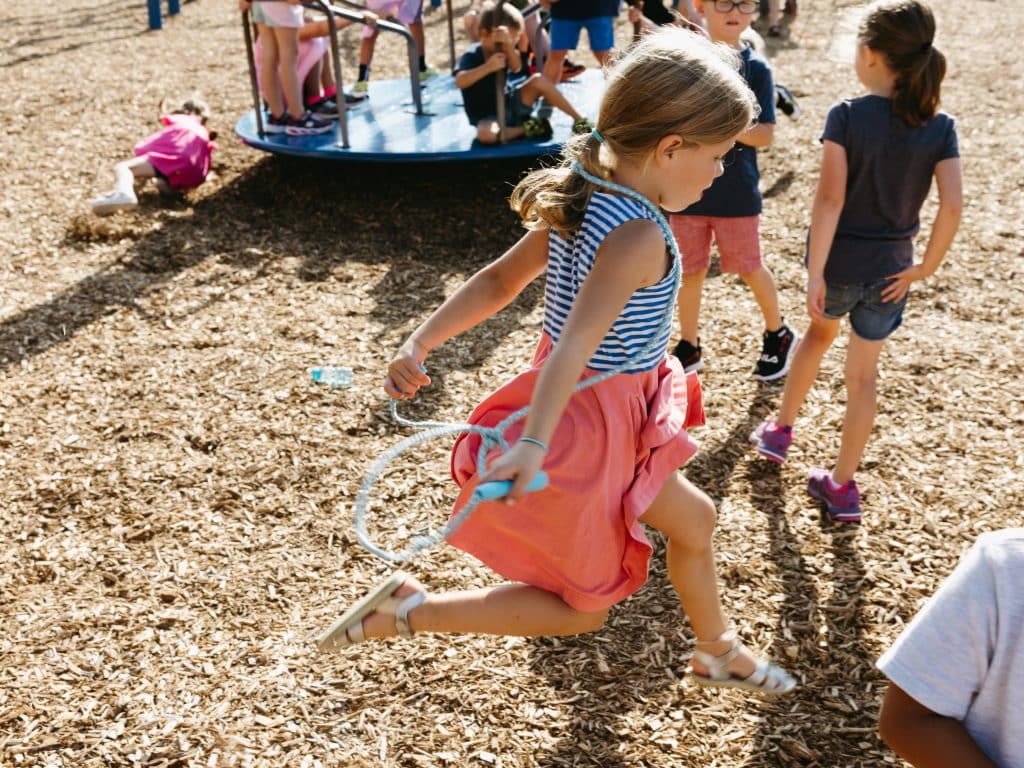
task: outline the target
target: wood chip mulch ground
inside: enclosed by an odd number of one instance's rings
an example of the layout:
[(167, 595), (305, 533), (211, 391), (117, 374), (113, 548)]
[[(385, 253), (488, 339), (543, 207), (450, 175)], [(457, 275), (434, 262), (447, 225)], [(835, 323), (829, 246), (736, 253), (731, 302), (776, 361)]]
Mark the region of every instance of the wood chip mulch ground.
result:
[[(906, 320), (883, 354), (879, 417), (860, 472), (867, 518), (861, 527), (833, 529), (802, 490), (806, 470), (834, 458), (843, 410), (842, 342), (829, 356), (799, 421), (792, 460), (781, 468), (753, 458), (746, 433), (777, 404), (781, 390), (750, 378), (761, 337), (750, 293), (730, 276), (711, 276), (703, 304), (708, 426), (696, 433), (703, 450), (685, 471), (720, 505), (717, 545), (727, 606), (750, 643), (785, 661), (801, 680), (799, 692), (779, 702), (696, 689), (684, 676), (693, 638), (656, 557), (648, 584), (593, 635), (556, 640), (429, 636), (372, 644), (325, 658), (308, 641), (389, 568), (358, 546), (352, 530), (353, 497), (370, 462), (405, 433), (390, 425), (380, 388), (382, 367), (401, 338), (467, 276), (516, 240), (520, 231), (504, 199), (527, 165), (379, 167), (336, 165), (268, 157), (235, 140), (232, 123), (250, 105), (241, 31), (234, 2), (187, 2), (160, 32), (147, 32), (144, 3), (71, 0), (59, 7), (7, 2), (0, 11), (0, 172), (0, 765), (61, 767), (578, 766), (874, 766), (898, 763), (873, 730), (884, 682), (872, 664), (981, 532), (1021, 524), (1024, 462), (1023, 154), (1015, 117), (1024, 109), (1024, 84), (1011, 41), (1024, 35), (1024, 5), (985, 3), (981, 14), (951, 0), (934, 1), (950, 68), (943, 103), (957, 117), (967, 186), (961, 235), (939, 273), (914, 291)], [(852, 70), (824, 56), (849, 4), (801, 2), (800, 18), (768, 51), (777, 77), (797, 94), (804, 114), (797, 122), (780, 117), (775, 146), (763, 153), (763, 243), (789, 322), (804, 328), (802, 248), (820, 151), (817, 139), (829, 104), (857, 90)], [(212, 103), (221, 135), (214, 178), (181, 200), (145, 191), (139, 211), (96, 221), (85, 202), (109, 186), (112, 165), (153, 129), (161, 99), (197, 89)], [(540, 327), (542, 293), (535, 285), (504, 313), (438, 351), (430, 362), (435, 384), (408, 416), (460, 421), (483, 394), (527, 361)], [(437, 525), (453, 495), (443, 443), (403, 456), (380, 484), (384, 510)], [(441, 546), (411, 567), (434, 590), (494, 583), (495, 578), (474, 560)], [(309, 369), (325, 363), (354, 367), (353, 387), (334, 391), (310, 384)], [(426, 18), (432, 64), (447, 66), (445, 23), (439, 13)], [(379, 48), (375, 77), (396, 76), (405, 54), (386, 40)], [(352, 77), (358, 40), (345, 42), (345, 72)]]

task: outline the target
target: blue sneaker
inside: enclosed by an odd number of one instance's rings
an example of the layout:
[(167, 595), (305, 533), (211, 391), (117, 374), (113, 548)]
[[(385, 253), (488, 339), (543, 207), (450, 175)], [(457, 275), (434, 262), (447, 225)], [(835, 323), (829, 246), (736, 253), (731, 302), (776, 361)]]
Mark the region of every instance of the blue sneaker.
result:
[(787, 453), (792, 441), (792, 426), (778, 426), (773, 418), (761, 423), (751, 434), (749, 439), (761, 456), (780, 465), (785, 462)]
[(824, 505), (833, 521), (841, 523), (861, 523), (860, 493), (854, 479), (841, 486), (835, 488), (830, 471), (822, 468), (815, 468), (810, 471), (807, 487), (807, 491), (810, 495)]

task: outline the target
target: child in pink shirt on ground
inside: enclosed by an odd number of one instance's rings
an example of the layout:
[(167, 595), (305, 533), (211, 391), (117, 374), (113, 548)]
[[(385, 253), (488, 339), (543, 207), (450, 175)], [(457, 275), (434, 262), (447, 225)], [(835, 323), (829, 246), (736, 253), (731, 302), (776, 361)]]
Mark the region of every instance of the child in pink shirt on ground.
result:
[(134, 187), (134, 180), (156, 178), (161, 191), (185, 190), (197, 187), (205, 180), (210, 170), (211, 154), (216, 145), (213, 140), (216, 136), (205, 127), (210, 111), (205, 103), (195, 98), (190, 98), (172, 111), (161, 116), (162, 130), (140, 141), (135, 148), (135, 158), (117, 164), (114, 169), (115, 189), (90, 203), (94, 214), (104, 215), (137, 207), (138, 202)]

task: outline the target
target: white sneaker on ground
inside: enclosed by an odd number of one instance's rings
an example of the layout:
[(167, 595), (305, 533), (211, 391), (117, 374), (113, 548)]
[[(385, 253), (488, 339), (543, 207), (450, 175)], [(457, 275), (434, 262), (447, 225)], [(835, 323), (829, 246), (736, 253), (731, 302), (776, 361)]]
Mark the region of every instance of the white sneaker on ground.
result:
[(119, 211), (132, 210), (138, 206), (138, 201), (136, 195), (127, 193), (114, 191), (104, 196), (94, 199), (90, 203), (93, 213), (97, 215), (108, 215)]

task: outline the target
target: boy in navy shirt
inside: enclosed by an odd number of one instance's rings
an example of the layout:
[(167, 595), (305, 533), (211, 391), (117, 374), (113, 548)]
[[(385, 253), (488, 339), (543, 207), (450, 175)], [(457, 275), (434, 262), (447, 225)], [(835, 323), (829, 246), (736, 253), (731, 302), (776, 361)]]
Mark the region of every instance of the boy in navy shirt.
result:
[(462, 92), (465, 110), (471, 124), (477, 127), (477, 140), (485, 145), (498, 142), (499, 130), (497, 119), (496, 72), (506, 70), (505, 103), (506, 136), (509, 140), (523, 137), (545, 141), (552, 136), (552, 128), (547, 120), (533, 117), (533, 109), (539, 97), (543, 96), (546, 102), (567, 114), (574, 120), (573, 133), (589, 132), (593, 127), (592, 123), (578, 113), (552, 82), (537, 74), (524, 78), (516, 76), (523, 72), (523, 62), (516, 45), (524, 25), (522, 14), (508, 2), (499, 9), (488, 2), (479, 13), (480, 42), (469, 48), (461, 57), (455, 73), (455, 84)]
[(763, 381), (774, 381), (787, 373), (797, 339), (781, 318), (774, 276), (762, 262), (759, 239), (759, 218), (762, 208), (756, 150), (772, 143), (775, 118), (775, 91), (770, 66), (761, 56), (741, 42), (741, 36), (750, 25), (758, 6), (757, 0), (695, 0), (697, 10), (705, 15), (708, 35), (715, 42), (727, 44), (739, 52), (744, 78), (757, 98), (761, 109), (757, 124), (740, 136), (736, 146), (724, 160), (725, 169), (699, 201), (681, 213), (671, 214), (670, 223), (683, 258), (683, 280), (678, 299), (681, 339), (673, 352), (688, 372), (704, 368), (698, 336), (700, 303), (703, 283), (710, 263), (711, 237), (716, 241), (722, 271), (737, 273), (750, 288), (764, 318), (765, 328), (762, 339), (762, 351), (753, 375)]

